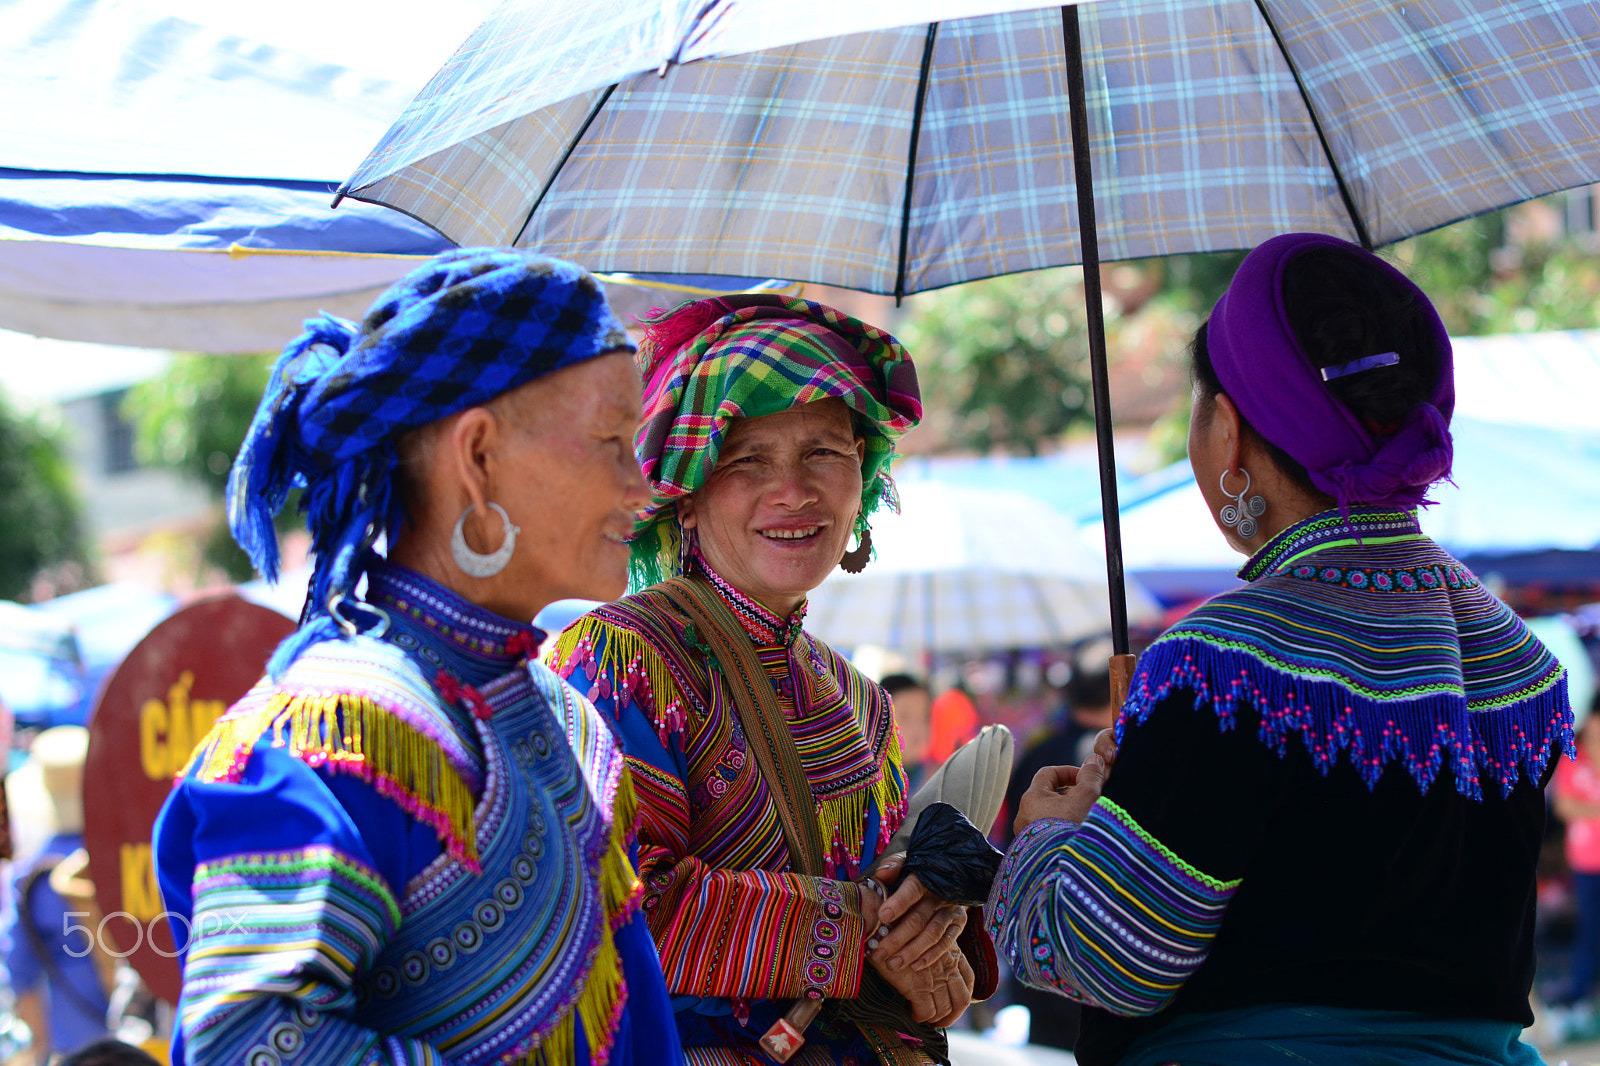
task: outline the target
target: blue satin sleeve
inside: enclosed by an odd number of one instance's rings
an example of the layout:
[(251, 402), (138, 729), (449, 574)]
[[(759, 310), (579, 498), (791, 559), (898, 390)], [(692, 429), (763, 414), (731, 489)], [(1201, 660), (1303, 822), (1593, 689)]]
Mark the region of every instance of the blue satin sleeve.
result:
[(172, 1057), (175, 1063), (246, 1062), (264, 1048), (287, 1064), (431, 1064), (445, 1061), (436, 1050), (417, 1041), (370, 1031), (354, 1024), (355, 984), (396, 930), (405, 883), (441, 852), (436, 835), (361, 780), (312, 769), (279, 748), (258, 744), (237, 783), (178, 782), (156, 822), (154, 840), (158, 879), (185, 971)]

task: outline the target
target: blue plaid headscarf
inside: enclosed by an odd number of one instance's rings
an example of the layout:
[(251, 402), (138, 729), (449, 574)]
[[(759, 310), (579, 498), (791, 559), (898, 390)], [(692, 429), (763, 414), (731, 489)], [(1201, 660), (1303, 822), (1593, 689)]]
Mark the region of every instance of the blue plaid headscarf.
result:
[(294, 487), (306, 488), (300, 504), (312, 536), (314, 571), (302, 628), (276, 651), (268, 669), (276, 677), (306, 647), (341, 631), (332, 604), (348, 595), (373, 558), (376, 538), (399, 531), (403, 504), (393, 486), (398, 441), (405, 433), (495, 398), (538, 377), (606, 353), (635, 349), (593, 276), (573, 264), (519, 250), (469, 247), (442, 254), (401, 279), (378, 299), (360, 326), (329, 314), (305, 322), (306, 331), (284, 348), (230, 474), (227, 513), (234, 536), (268, 580), (277, 580), (280, 558), (273, 520)]

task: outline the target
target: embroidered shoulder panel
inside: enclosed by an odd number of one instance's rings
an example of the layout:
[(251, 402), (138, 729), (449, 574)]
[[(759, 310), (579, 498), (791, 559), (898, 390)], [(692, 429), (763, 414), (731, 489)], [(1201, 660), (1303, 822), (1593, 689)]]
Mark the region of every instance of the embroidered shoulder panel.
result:
[(472, 722), (484, 753), (485, 785), (472, 817), (482, 861), (475, 868), (446, 853), (404, 887), (398, 935), (382, 952), (357, 994), (356, 1018), (371, 1029), (401, 1032), (439, 1048), (453, 1063), (474, 1066), (511, 1062), (552, 1064), (574, 1062), (578, 1040), (587, 1040), (588, 1061), (604, 1063), (629, 995), (614, 934), (639, 906), (640, 886), (629, 853), (635, 801), (617, 744), (597, 712), (542, 665), (533, 662), (493, 679), (478, 688), (491, 713)]
[(264, 678), (217, 722), (183, 773), (205, 782), (240, 781), (255, 745), (264, 741), (312, 767), (360, 777), (434, 829), (451, 854), (473, 865), (478, 861), (472, 822), (473, 797), (483, 789), (483, 774), (475, 745), (463, 734), (465, 715), (453, 715), (404, 651), (369, 637), (316, 644), (300, 656), (277, 683)]
[[(744, 866), (768, 862), (779, 828), (765, 784), (761, 783), (727, 685), (708, 665), (712, 655), (703, 638), (662, 591), (652, 588), (600, 607), (571, 626), (560, 636), (554, 669), (593, 699), (614, 699), (619, 713), (635, 705), (652, 723), (664, 747), (680, 744), (690, 771), (685, 791), (695, 822), (718, 811), (716, 824), (705, 824), (701, 849)], [(833, 868), (850, 876), (894, 834), (905, 814), (906, 782), (890, 701), (882, 690), (821, 642), (801, 632), (788, 645), (756, 646), (784, 709), (817, 806), (819, 826)], [(749, 855), (750, 842), (762, 842), (761, 856)]]
[(1141, 657), (1119, 725), (1141, 720), (1173, 690), (1188, 689), (1230, 729), (1238, 706), (1252, 706), (1262, 717), (1262, 740), (1282, 753), (1290, 736), (1299, 735), (1324, 774), (1343, 754), (1372, 786), (1390, 762), (1401, 762), (1425, 791), (1446, 764), (1450, 765), (1459, 791), (1477, 797), (1484, 775), (1507, 794), (1522, 776), (1541, 778), (1553, 745), (1571, 751), (1571, 713), (1564, 669), (1508, 607), (1489, 594), (1469, 571), (1420, 534), (1397, 528), (1383, 537), (1364, 527), (1365, 539), (1308, 545), (1302, 552), (1272, 551), (1278, 565), (1263, 572), (1257, 559), (1243, 573), (1252, 583), (1212, 598), (1162, 635)]

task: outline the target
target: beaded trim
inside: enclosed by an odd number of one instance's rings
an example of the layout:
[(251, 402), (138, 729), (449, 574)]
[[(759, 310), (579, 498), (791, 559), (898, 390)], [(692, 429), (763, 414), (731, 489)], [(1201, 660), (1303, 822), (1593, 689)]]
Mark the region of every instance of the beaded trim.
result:
[(1478, 588), (1479, 580), (1464, 566), (1459, 564), (1400, 569), (1377, 569), (1307, 563), (1295, 566), (1284, 572), (1289, 576), (1297, 579), (1361, 590), (1370, 589), (1381, 592), (1415, 592), (1447, 588), (1455, 590)]
[(807, 606), (804, 602), (785, 620), (769, 609), (742, 593), (719, 575), (697, 551), (695, 558), (697, 566), (739, 619), (752, 641), (760, 645), (791, 647), (802, 631)]
[(387, 564), (369, 573), (369, 601), (387, 611), (403, 613), (463, 649), (482, 656), (513, 659), (535, 656), (547, 634), (533, 626), (519, 624), (469, 603), (425, 576), (395, 564)]
[(1355, 508), (1347, 517), (1336, 510), (1322, 512), (1284, 530), (1273, 538), (1238, 571), (1237, 576), (1244, 581), (1252, 581), (1287, 567), (1308, 552), (1338, 545), (1363, 545), (1425, 539), (1415, 513)]

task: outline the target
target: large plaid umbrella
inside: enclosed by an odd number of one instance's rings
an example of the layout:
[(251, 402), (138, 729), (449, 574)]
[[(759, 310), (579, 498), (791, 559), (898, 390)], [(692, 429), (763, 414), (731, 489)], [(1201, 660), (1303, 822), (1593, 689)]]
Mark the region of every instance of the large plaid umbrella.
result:
[[(1028, 0), (819, 0), (799, 5), (787, 0), (507, 0), (438, 74), (340, 191), (410, 213), (459, 243), (520, 243), (600, 269), (789, 277), (899, 296), (984, 277), (1063, 264), (1250, 247), (1281, 231), (1322, 230), (1372, 247), (1600, 176), (1600, 14), (1592, 0), (1136, 0), (1091, 4), (1077, 7), (1014, 11)], [(1097, 269), (1085, 270), (1102, 466), (1111, 466)], [(1103, 478), (1114, 631), (1124, 649), (1114, 478)]]

